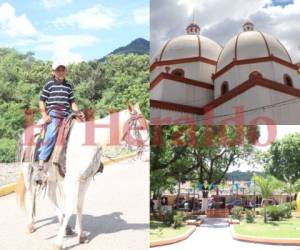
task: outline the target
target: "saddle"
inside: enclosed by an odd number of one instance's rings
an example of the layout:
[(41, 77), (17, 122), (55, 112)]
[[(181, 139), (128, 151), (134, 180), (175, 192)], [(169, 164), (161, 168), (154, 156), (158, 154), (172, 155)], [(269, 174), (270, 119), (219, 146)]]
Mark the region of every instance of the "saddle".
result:
[[(66, 171), (65, 165), (66, 167), (66, 154), (68, 138), (73, 125), (75, 121), (83, 122), (82, 118), (81, 118), (78, 113), (71, 113), (68, 117), (64, 119), (59, 127), (58, 133), (55, 145), (53, 150), (48, 160), (51, 164), (57, 166), (59, 174), (64, 178)], [(46, 131), (46, 126), (42, 124), (41, 128), (36, 129), (33, 134), (32, 138), (30, 138), (29, 146), (24, 147), (22, 154), (21, 161), (32, 162), (37, 162), (39, 157), (39, 150), (42, 144), (44, 139), (44, 135)]]

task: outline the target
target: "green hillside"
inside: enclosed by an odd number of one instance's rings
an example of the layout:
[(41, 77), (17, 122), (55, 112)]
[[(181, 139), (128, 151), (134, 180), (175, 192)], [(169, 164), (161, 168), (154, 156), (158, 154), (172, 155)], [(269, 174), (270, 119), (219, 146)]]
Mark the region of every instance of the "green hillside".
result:
[(250, 171), (244, 172), (237, 170), (232, 172), (227, 173), (225, 177), (227, 181), (228, 180), (243, 181), (250, 181), (255, 173), (257, 175), (262, 175), (262, 173), (257, 171)]

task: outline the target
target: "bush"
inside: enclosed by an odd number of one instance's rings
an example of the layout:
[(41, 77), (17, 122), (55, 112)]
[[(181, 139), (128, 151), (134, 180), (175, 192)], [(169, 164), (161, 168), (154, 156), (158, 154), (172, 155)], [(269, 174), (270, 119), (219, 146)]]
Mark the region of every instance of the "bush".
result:
[(297, 204), (296, 206), (296, 201), (295, 200), (290, 203), (291, 207), (292, 210), (296, 210)]
[(286, 218), (291, 218), (292, 216), (291, 212), (291, 208), (290, 204), (280, 204), (282, 205), (278, 205), (278, 207), (281, 212), (281, 217)]
[(283, 203), (283, 204), (289, 207), (291, 211), (292, 210), (296, 210), (296, 201), (295, 200), (291, 202)]
[(255, 219), (255, 213), (254, 212), (250, 210), (246, 210), (246, 222), (249, 223), (254, 223)]
[(283, 206), (274, 205), (272, 206), (267, 207), (266, 211), (268, 216), (269, 216), (272, 221), (278, 221), (282, 218), (284, 217), (284, 213)]
[(174, 214), (174, 220), (173, 227), (176, 228), (182, 226), (185, 216), (184, 213), (180, 212), (177, 212), (175, 216)]
[(276, 205), (267, 207), (267, 215), (274, 221), (278, 221), (283, 218), (291, 218), (292, 216), (291, 211), (290, 204), (286, 203), (284, 204)]
[(17, 144), (16, 140), (4, 138), (0, 139), (0, 162), (6, 162), (4, 163), (13, 162), (16, 160), (16, 156)]
[(235, 207), (231, 209), (231, 216), (233, 219), (237, 219), (240, 220), (242, 215), (243, 207), (242, 207), (236, 206), (238, 207)]
[(163, 222), (166, 226), (170, 226), (174, 223), (174, 219), (175, 213), (174, 211), (167, 211), (163, 216)]

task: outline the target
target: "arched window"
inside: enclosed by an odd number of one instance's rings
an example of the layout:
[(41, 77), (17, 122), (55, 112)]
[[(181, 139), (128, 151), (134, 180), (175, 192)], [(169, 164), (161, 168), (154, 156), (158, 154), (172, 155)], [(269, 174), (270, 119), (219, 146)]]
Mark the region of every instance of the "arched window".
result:
[(184, 77), (184, 73), (185, 75), (184, 70), (177, 68), (178, 69), (174, 69), (171, 74), (172, 74), (179, 77)]
[(221, 88), (221, 95), (223, 95), (227, 93), (229, 89), (228, 84), (228, 82), (226, 81), (222, 83)]
[(256, 71), (251, 72), (249, 76), (249, 79), (252, 80), (259, 79), (263, 78), (262, 74), (259, 72), (255, 70)]
[(284, 84), (289, 85), (287, 86), (293, 87), (293, 82), (291, 78), (288, 74), (284, 74), (284, 78), (283, 76), (284, 80)]

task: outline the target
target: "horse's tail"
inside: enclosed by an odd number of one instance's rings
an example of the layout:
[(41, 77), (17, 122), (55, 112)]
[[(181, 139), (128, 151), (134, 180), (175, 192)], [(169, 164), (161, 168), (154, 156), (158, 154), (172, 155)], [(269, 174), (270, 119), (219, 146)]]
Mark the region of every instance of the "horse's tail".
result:
[(18, 162), (22, 162), (23, 160), (23, 134), (21, 134), (18, 139), (17, 144), (16, 157), (16, 161)]
[(17, 200), (20, 207), (23, 208), (25, 207), (25, 196), (26, 190), (24, 181), (24, 177), (23, 173), (20, 173), (20, 174), (17, 180), (16, 189)]

